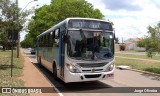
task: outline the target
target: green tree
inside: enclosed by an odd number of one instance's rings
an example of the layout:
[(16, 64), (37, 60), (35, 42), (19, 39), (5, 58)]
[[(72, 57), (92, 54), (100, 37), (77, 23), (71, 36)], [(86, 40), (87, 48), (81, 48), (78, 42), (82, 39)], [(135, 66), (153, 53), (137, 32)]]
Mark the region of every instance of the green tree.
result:
[(143, 40), (137, 43), (139, 44), (136, 44), (140, 47), (145, 47), (148, 57), (152, 57), (154, 54), (158, 52), (159, 54), (160, 50), (160, 22), (156, 25), (158, 26), (151, 27), (153, 26), (148, 26), (147, 30), (148, 28), (148, 36), (145, 37), (144, 40)]
[(5, 51), (6, 47), (8, 44), (8, 40), (6, 32), (3, 30), (0, 32), (0, 45), (4, 46), (3, 47), (3, 51)]
[[(8, 34), (7, 31), (10, 30), (17, 30), (19, 32), (23, 29), (22, 25), (25, 23), (26, 19), (25, 17), (29, 15), (30, 12), (29, 11), (21, 12), (20, 13), (20, 8), (17, 7), (16, 3), (11, 0), (0, 0), (0, 13), (1, 11), (0, 16), (0, 32), (3, 32), (0, 35), (0, 37), (3, 37), (5, 34), (5, 38)], [(0, 45), (1, 44), (4, 48), (7, 46), (8, 38), (7, 40), (5, 39), (1, 39)]]
[(140, 47), (145, 47), (147, 38), (145, 38), (142, 40), (137, 42), (137, 46)]
[(59, 22), (65, 19), (65, 18), (72, 17), (78, 17), (93, 18), (102, 19), (104, 16), (100, 11), (99, 9), (94, 9), (92, 5), (93, 4), (91, 4), (84, 0), (52, 0), (50, 5), (45, 5), (40, 8), (36, 10), (34, 18), (33, 16), (31, 21), (30, 19), (29, 27), (28, 25), (29, 32), (32, 38), (34, 38), (34, 42), (36, 37), (36, 36), (53, 26)]
[(21, 42), (21, 47), (27, 48), (30, 47), (35, 47), (33, 44), (33, 38), (31, 38), (30, 34), (28, 34), (24, 37), (26, 38)]

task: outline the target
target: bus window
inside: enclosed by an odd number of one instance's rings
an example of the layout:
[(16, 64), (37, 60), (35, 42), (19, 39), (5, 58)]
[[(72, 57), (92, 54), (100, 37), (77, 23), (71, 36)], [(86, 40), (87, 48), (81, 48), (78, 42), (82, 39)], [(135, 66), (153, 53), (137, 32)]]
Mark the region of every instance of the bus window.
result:
[(53, 31), (52, 34), (52, 38), (54, 41), (55, 37), (55, 31)]
[(39, 47), (41, 47), (41, 38), (39, 38), (38, 43), (39, 43)]
[(48, 41), (49, 43), (49, 47), (52, 47), (53, 45), (53, 37), (52, 39), (53, 32), (50, 32), (48, 35), (49, 41)]
[(41, 47), (43, 47), (43, 35), (41, 38)]
[(59, 45), (59, 43), (60, 31), (61, 30), (57, 29), (55, 31), (55, 44), (57, 48)]
[(59, 39), (60, 31), (61, 30), (57, 29), (55, 31), (55, 39)]
[(46, 34), (46, 41), (47, 47), (50, 47), (50, 33)]
[(46, 47), (46, 42), (45, 44), (46, 39), (46, 35), (44, 35), (43, 38), (43, 45), (41, 46)]

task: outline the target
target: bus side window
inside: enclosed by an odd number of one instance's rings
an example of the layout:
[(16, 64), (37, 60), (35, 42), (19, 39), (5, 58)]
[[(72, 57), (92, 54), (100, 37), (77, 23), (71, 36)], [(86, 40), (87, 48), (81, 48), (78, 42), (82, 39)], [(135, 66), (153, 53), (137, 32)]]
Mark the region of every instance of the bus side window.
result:
[(60, 31), (61, 30), (57, 29), (55, 31), (55, 39), (59, 39)]
[(39, 46), (37, 47), (41, 47), (41, 36), (38, 40), (38, 44)]
[(41, 47), (43, 47), (43, 35), (41, 38)]
[(55, 43), (57, 44), (55, 44), (58, 48), (59, 44), (60, 31), (61, 30), (57, 29), (55, 31)]
[(46, 39), (44, 34), (42, 41), (43, 39), (42, 43), (43, 42), (42, 46), (45, 47), (46, 43), (45, 45), (45, 39)]
[(45, 47), (48, 47), (48, 34), (46, 34), (45, 37), (46, 38), (45, 43), (46, 44)]
[(47, 35), (50, 35), (48, 36), (49, 40), (49, 47), (53, 47), (53, 37), (52, 39), (53, 32), (51, 32)]
[(45, 47), (45, 34), (43, 37), (43, 42), (42, 40), (43, 44), (42, 46)]
[(50, 34), (49, 32), (46, 36), (47, 38), (46, 39), (47, 47), (50, 47)]
[(52, 39), (54, 43), (55, 35), (55, 31), (53, 31), (52, 34)]

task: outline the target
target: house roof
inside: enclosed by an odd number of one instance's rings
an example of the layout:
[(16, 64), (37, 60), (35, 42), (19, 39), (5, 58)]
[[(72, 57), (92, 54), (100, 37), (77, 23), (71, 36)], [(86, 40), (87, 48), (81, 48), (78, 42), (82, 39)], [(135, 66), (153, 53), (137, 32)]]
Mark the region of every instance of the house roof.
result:
[(142, 38), (133, 38), (132, 40), (136, 42), (143, 40)]
[(124, 43), (132, 43), (137, 42), (143, 40), (143, 38), (131, 38), (129, 39), (124, 41)]

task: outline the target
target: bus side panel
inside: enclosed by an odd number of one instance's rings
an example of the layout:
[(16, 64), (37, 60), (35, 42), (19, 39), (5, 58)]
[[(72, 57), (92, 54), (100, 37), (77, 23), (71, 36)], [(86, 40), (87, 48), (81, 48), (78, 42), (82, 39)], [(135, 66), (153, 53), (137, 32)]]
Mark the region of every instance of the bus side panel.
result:
[(52, 47), (54, 48), (50, 47), (39, 47), (38, 50), (38, 56), (42, 57), (41, 58), (41, 64), (50, 71), (53, 72), (52, 65), (54, 60), (56, 63), (59, 63), (59, 57), (58, 53), (59, 55), (58, 51), (58, 47)]
[[(56, 62), (57, 66), (59, 63), (59, 47), (57, 45), (53, 45), (52, 52), (52, 63), (53, 61)], [(59, 68), (59, 66), (56, 67)]]
[(47, 47), (47, 51), (44, 53), (46, 54), (45, 59), (46, 62), (45, 62), (47, 69), (51, 71), (52, 72), (53, 71), (52, 66), (53, 62), (53, 58), (54, 54), (52, 49), (54, 48), (50, 47)]
[(39, 49), (39, 55), (41, 58), (41, 64), (50, 71), (51, 71), (49, 65), (50, 65), (50, 61), (49, 63), (47, 59), (48, 57), (48, 48), (42, 47)]

